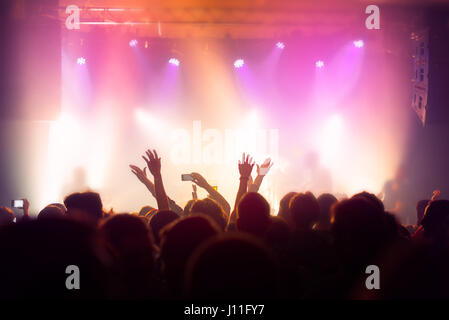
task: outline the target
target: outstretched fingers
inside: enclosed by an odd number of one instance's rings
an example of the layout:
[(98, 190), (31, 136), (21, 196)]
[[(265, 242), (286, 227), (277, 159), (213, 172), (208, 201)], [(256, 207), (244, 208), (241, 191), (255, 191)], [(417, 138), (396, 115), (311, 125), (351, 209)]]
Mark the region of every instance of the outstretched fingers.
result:
[(143, 155), (142, 157), (143, 159), (147, 164), (147, 166), (150, 162), (150, 160), (148, 157), (148, 159)]
[(157, 153), (155, 149), (153, 149), (153, 152), (155, 159), (160, 160), (160, 158)]
[(153, 161), (154, 160), (154, 156), (151, 150), (149, 148), (146, 152), (147, 158), (148, 156), (149, 161)]

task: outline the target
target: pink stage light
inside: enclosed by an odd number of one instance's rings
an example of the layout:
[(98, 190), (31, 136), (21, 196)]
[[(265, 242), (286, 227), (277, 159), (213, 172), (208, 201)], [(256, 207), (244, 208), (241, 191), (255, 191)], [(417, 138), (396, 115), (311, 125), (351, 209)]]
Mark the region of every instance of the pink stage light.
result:
[(317, 68), (320, 68), (324, 67), (324, 62), (321, 60), (317, 60), (315, 64)]
[(170, 58), (169, 61), (169, 63), (178, 67), (180, 63), (180, 61), (178, 59), (174, 58)]
[(282, 42), (277, 42), (276, 45), (276, 47), (280, 49), (284, 49), (285, 48), (285, 44)]
[(84, 65), (86, 63), (86, 59), (84, 57), (81, 57), (77, 58), (77, 64), (80, 65)]
[(131, 39), (133, 40), (130, 40), (129, 45), (131, 47), (136, 47), (138, 43), (139, 42), (135, 39)]
[(239, 68), (243, 67), (244, 63), (244, 60), (242, 59), (237, 59), (236, 61), (235, 59), (234, 66), (235, 68)]
[(364, 41), (362, 40), (357, 40), (353, 42), (353, 43), (356, 48), (362, 48), (364, 45)]

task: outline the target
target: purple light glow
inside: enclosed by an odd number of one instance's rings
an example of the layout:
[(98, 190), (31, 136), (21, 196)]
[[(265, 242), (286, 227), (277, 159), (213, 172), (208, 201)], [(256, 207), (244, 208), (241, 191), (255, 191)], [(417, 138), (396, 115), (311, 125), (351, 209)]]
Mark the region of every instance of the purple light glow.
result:
[(282, 42), (277, 42), (276, 45), (276, 47), (280, 49), (284, 49), (285, 48), (285, 44)]
[(234, 66), (235, 68), (239, 68), (243, 67), (244, 63), (244, 60), (242, 59), (237, 59), (236, 61), (235, 59)]
[(169, 61), (170, 64), (177, 66), (179, 66), (180, 62), (178, 59), (174, 58), (170, 58)]
[(364, 45), (364, 41), (362, 40), (357, 40), (353, 42), (353, 43), (356, 48), (362, 48)]
[(133, 40), (130, 40), (129, 45), (131, 47), (136, 47), (138, 43), (139, 42), (135, 39), (131, 39)]
[(317, 60), (315, 64), (317, 68), (322, 68), (324, 66), (324, 62), (320, 60)]
[(81, 57), (77, 58), (77, 64), (80, 65), (84, 65), (86, 63), (86, 59), (84, 57)]

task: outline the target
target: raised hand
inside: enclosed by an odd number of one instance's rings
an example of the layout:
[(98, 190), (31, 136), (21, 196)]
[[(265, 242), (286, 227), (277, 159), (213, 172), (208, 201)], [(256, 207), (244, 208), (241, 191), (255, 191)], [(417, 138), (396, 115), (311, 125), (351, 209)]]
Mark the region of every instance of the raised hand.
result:
[(206, 190), (211, 198), (219, 203), (227, 214), (231, 213), (230, 212), (230, 206), (228, 202), (226, 200), (218, 191), (213, 188), (201, 174), (194, 172), (191, 175), (193, 179), (192, 182), (196, 183), (192, 185), (194, 187), (194, 194), (195, 192), (194, 198), (195, 200), (197, 196), (196, 193), (196, 185)]
[(193, 178), (192, 182), (193, 182), (200, 187), (206, 189), (208, 186), (209, 188), (209, 183), (207, 181), (201, 174), (194, 172), (192, 173), (191, 174), (192, 178)]
[(143, 156), (142, 157), (145, 161), (149, 170), (153, 176), (160, 176), (161, 172), (161, 159), (158, 155), (156, 151), (156, 150), (151, 151), (149, 148), (146, 152), (147, 157)]
[(268, 173), (270, 169), (273, 165), (273, 163), (270, 158), (267, 158), (263, 163), (261, 166), (257, 165), (257, 172), (258, 176), (264, 176)]
[[(146, 158), (144, 154), (142, 157), (145, 161), (149, 170), (154, 178), (154, 182), (155, 196), (158, 206), (158, 210), (169, 210), (169, 201), (164, 188), (162, 179), (161, 170), (161, 159), (157, 154), (156, 150), (151, 151), (149, 148), (146, 152)], [(142, 175), (139, 171), (135, 171), (141, 176), (139, 177), (144, 178), (143, 174), (145, 171), (142, 172)]]
[(245, 178), (249, 178), (250, 175), (251, 177), (251, 173), (254, 166), (254, 160), (248, 155), (247, 154), (245, 158), (245, 153), (243, 153), (242, 158), (241, 162), (240, 160), (239, 162), (238, 169), (239, 167), (240, 176)]
[(146, 168), (145, 166), (143, 170), (138, 167), (139, 166), (134, 165), (130, 164), (132, 165), (129, 165), (133, 174), (144, 184), (146, 185), (147, 184), (152, 182), (148, 179), (146, 172)]

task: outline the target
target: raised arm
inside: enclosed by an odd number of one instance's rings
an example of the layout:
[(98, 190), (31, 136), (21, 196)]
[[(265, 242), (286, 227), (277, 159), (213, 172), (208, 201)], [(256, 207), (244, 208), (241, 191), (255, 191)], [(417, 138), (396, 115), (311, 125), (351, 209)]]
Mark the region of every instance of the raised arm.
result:
[(195, 173), (190, 173), (193, 178), (193, 182), (200, 187), (206, 190), (211, 198), (221, 205), (221, 206), (228, 216), (230, 213), (231, 208), (229, 204), (223, 196), (209, 184), (205, 178), (198, 173), (194, 172)]
[(270, 158), (267, 158), (261, 166), (257, 165), (256, 164), (257, 170), (257, 176), (253, 183), (251, 184), (249, 188), (249, 192), (258, 192), (263, 180), (265, 176), (273, 165), (273, 163)]
[[(147, 176), (146, 172), (146, 168), (145, 166), (143, 170), (138, 167), (138, 166), (134, 165), (130, 165), (131, 170), (134, 175), (138, 178), (138, 180), (142, 182), (146, 187), (152, 195), (152, 196), (156, 198), (156, 196), (155, 187), (153, 183)], [(176, 202), (169, 197), (167, 196), (169, 203), (170, 210), (171, 210), (177, 213), (181, 213), (184, 211), (183, 210), (180, 206), (176, 204)]]
[(240, 175), (240, 179), (239, 188), (237, 193), (233, 211), (230, 217), (229, 222), (235, 221), (236, 217), (236, 209), (241, 198), (247, 191), (248, 185), (248, 181), (251, 175), (252, 170), (254, 166), (254, 162), (252, 158), (247, 154), (245, 158), (245, 153), (243, 153), (242, 159), (238, 165)]
[(154, 178), (154, 183), (155, 195), (159, 211), (160, 210), (169, 210), (169, 202), (164, 188), (163, 183), (161, 172), (161, 159), (158, 155), (156, 151), (146, 150), (146, 156), (148, 157), (142, 156), (145, 161), (149, 170)]

